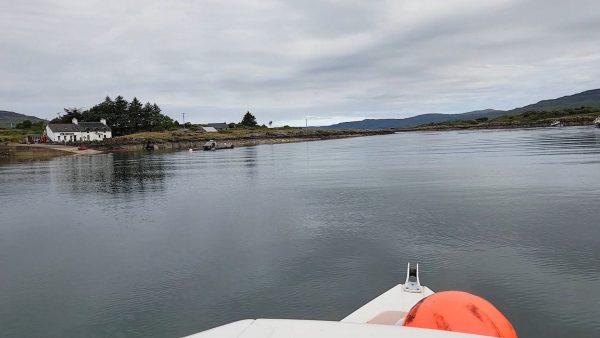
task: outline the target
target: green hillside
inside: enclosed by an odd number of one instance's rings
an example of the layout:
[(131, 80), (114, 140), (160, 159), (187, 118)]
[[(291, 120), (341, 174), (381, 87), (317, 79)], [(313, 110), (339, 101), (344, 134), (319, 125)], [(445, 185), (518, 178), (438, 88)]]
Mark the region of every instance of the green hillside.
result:
[[(600, 89), (596, 89), (554, 99), (544, 100), (536, 103), (506, 111), (490, 109), (481, 110), (459, 114), (424, 114), (402, 119), (371, 119), (360, 121), (344, 122), (329, 126), (329, 128), (409, 128), (428, 124), (447, 125), (463, 124), (467, 120), (472, 124), (476, 124), (476, 120), (486, 118), (490, 120), (503, 116), (515, 116), (526, 112), (535, 111), (544, 111), (547, 116), (553, 117), (564, 113), (563, 109), (588, 107), (595, 108), (600, 108)], [(529, 117), (517, 117), (513, 119), (521, 120), (529, 119)]]
[(559, 121), (566, 125), (582, 125), (591, 124), (594, 119), (600, 116), (600, 107), (581, 107), (577, 108), (568, 108), (549, 110), (531, 110), (518, 114), (507, 114), (491, 118), (486, 117), (474, 119), (467, 119), (425, 124), (419, 126), (413, 129), (419, 130), (438, 129), (451, 129), (455, 128), (462, 129), (476, 128), (529, 127), (540, 127), (549, 126), (552, 122)]
[(28, 120), (32, 122), (41, 121), (46, 121), (34, 116), (30, 116), (9, 111), (4, 111), (0, 110), (0, 128), (10, 128), (12, 123), (13, 129), (16, 125), (18, 123)]
[(575, 94), (554, 99), (543, 100), (537, 103), (514, 109), (507, 112), (509, 114), (520, 114), (529, 111), (555, 111), (567, 108), (596, 107), (600, 107), (600, 89), (594, 89)]

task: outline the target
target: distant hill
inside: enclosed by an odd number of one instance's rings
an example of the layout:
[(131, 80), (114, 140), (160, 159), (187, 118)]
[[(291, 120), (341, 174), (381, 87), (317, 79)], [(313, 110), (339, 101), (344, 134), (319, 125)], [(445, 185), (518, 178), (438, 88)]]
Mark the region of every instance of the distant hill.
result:
[(367, 129), (388, 128), (401, 128), (412, 127), (423, 124), (434, 123), (467, 119), (474, 119), (484, 117), (492, 118), (504, 114), (504, 111), (489, 109), (457, 114), (424, 114), (402, 119), (366, 119), (361, 121), (343, 122), (326, 127), (329, 128)]
[(424, 114), (402, 119), (368, 119), (360, 121), (344, 122), (328, 126), (327, 128), (401, 128), (413, 127), (424, 124), (456, 121), (459, 120), (471, 120), (486, 117), (490, 119), (503, 115), (517, 115), (529, 111), (543, 111), (558, 110), (568, 108), (593, 107), (600, 107), (600, 88), (554, 99), (544, 100), (537, 103), (517, 108), (507, 111), (488, 109), (475, 111), (459, 114)]
[(510, 114), (519, 114), (527, 111), (554, 110), (569, 108), (592, 107), (600, 107), (600, 89), (594, 89), (575, 94), (554, 99), (544, 100), (537, 103), (514, 109), (506, 112)]
[(11, 126), (11, 122), (13, 124), (13, 128), (18, 123), (22, 122), (26, 120), (29, 120), (33, 122), (39, 121), (43, 121), (45, 120), (34, 116), (30, 116), (9, 111), (4, 111), (0, 110), (0, 127), (6, 128)]

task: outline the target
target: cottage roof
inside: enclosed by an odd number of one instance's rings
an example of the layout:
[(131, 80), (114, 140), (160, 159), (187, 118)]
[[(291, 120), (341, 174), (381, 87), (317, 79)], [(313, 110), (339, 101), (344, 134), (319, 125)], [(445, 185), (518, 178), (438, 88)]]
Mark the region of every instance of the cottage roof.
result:
[(48, 127), (54, 132), (79, 132), (80, 130), (78, 126), (74, 124), (48, 124)]
[(100, 122), (79, 122), (78, 124), (82, 132), (83, 131), (109, 131), (112, 129), (106, 125)]
[(110, 127), (102, 123), (98, 122), (80, 122), (77, 124), (48, 124), (48, 126), (52, 132), (77, 132), (96, 131), (100, 131), (104, 132), (111, 131)]
[(213, 127), (202, 127), (202, 129), (206, 132), (218, 132), (216, 131), (218, 130)]
[(226, 129), (228, 128), (228, 124), (226, 123), (209, 123), (205, 125), (208, 127), (212, 127), (218, 130), (222, 129)]

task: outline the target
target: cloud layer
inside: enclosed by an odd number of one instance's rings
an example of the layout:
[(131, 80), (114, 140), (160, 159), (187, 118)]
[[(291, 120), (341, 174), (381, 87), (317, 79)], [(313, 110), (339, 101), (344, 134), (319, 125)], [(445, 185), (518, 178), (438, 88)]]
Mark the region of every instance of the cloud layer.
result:
[(237, 121), (246, 110), (253, 111), (261, 123), (273, 120), (276, 125), (304, 123), (305, 116), (310, 116), (311, 124), (326, 124), (343, 120), (385, 117), (403, 117), (432, 112), (453, 113), (486, 108), (508, 109), (535, 101), (600, 87), (600, 2), (589, 0), (560, 1), (552, 0), (422, 0), (400, 1), (315, 0), (295, 1), (263, 0), (80, 1), (0, 0), (0, 108), (50, 118), (65, 107), (89, 107), (109, 95), (137, 96), (140, 100), (157, 102), (170, 116), (198, 122)]

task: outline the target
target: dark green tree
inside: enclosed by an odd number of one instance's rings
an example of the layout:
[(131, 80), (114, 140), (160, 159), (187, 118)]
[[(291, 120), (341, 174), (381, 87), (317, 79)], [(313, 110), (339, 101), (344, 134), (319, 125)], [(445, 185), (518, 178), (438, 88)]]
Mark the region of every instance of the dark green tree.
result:
[(256, 118), (248, 111), (247, 112), (243, 117), (242, 121), (241, 121), (240, 125), (248, 127), (253, 127), (257, 126)]
[(130, 103), (127, 109), (128, 125), (127, 123), (128, 132), (134, 132), (140, 130), (144, 130), (143, 111), (143, 106), (141, 102), (135, 96)]
[(56, 118), (52, 120), (51, 119), (51, 123), (71, 123), (72, 119), (75, 118), (79, 120), (83, 120), (83, 113), (82, 109), (78, 108), (64, 108), (64, 110), (65, 114)]
[(129, 105), (128, 101), (123, 98), (123, 97), (119, 95), (115, 98), (114, 103), (114, 110), (115, 108), (114, 114), (115, 118), (111, 126), (115, 131), (116, 135), (122, 135), (126, 134), (131, 131), (130, 124), (130, 120), (127, 114), (127, 109)]
[(85, 113), (85, 117), (86, 121), (98, 121), (104, 117), (109, 125), (114, 125), (117, 118), (117, 115), (115, 109), (115, 105), (113, 101), (107, 96), (103, 102), (93, 107)]
[(51, 123), (71, 123), (72, 118), (74, 117), (83, 122), (97, 122), (104, 118), (112, 130), (114, 135), (123, 135), (140, 131), (161, 130), (172, 128), (175, 124), (171, 118), (162, 114), (159, 106), (155, 103), (153, 104), (147, 103), (143, 105), (137, 98), (132, 98), (131, 104), (121, 96), (117, 96), (114, 100), (107, 96), (104, 101), (94, 106), (86, 111), (76, 108), (65, 109), (65, 114), (59, 118), (52, 120)]
[(22, 122), (17, 124), (16, 127), (16, 128), (21, 129), (30, 129), (32, 126), (32, 122), (29, 120), (25, 120)]

